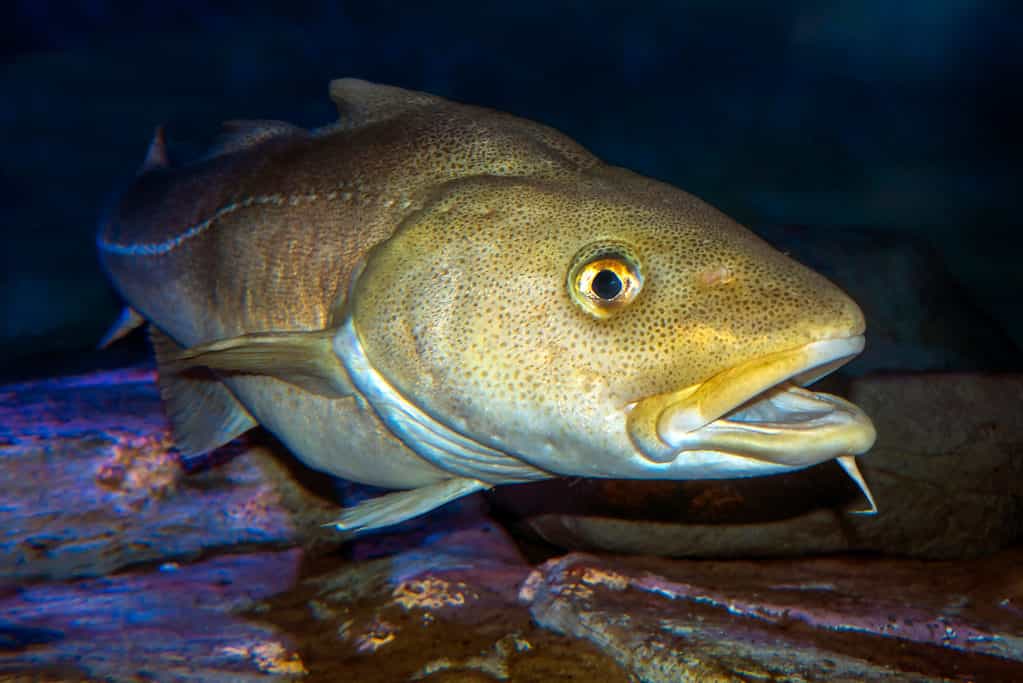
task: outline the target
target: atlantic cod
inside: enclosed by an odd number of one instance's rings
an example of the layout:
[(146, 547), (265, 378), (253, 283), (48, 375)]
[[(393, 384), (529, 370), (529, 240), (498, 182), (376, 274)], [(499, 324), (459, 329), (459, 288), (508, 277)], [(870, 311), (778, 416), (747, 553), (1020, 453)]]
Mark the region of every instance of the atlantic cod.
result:
[(336, 527), (353, 532), (391, 525), (473, 492), (499, 485), (561, 477), (682, 480), (746, 477), (788, 472), (836, 458), (877, 510), (853, 457), (870, 449), (876, 436), (870, 418), (845, 399), (803, 388), (856, 356), (864, 348), (864, 315), (836, 285), (778, 251), (708, 204), (674, 187), (606, 164), (563, 134), (534, 122), (427, 94), (343, 78), (329, 85), (341, 118), (334, 124), (311, 131), (278, 121), (229, 121), (225, 141), (203, 159), (177, 168), (169, 164), (162, 131), (158, 130), (141, 171), (102, 224), (98, 240), (102, 262), (130, 309), (110, 339), (148, 321), (157, 358), (160, 390), (178, 450), (187, 455), (213, 450), (259, 424), (311, 467), (354, 481), (399, 490), (342, 510)]

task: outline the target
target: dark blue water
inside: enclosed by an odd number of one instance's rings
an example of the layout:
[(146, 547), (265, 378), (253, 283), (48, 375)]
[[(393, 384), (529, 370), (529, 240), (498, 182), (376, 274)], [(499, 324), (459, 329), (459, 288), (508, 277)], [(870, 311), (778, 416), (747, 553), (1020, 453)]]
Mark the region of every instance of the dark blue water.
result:
[[(932, 264), (941, 282), (926, 316), (942, 318), (942, 302), (951, 296), (974, 307), (966, 323), (951, 323), (936, 333), (940, 339), (971, 334), (994, 340), (998, 350), (959, 361), (935, 360), (934, 368), (1005, 370), (1023, 337), (1014, 302), (1023, 289), (1017, 193), (1021, 62), (1018, 19), (1009, 1), (913, 0), (897, 3), (590, 2), (435, 3), (225, 2), (48, 2), (16, 1), (0, 24), (0, 222), (0, 380), (130, 361), (144, 353), (140, 339), (102, 357), (89, 352), (120, 306), (96, 264), (92, 237), (103, 206), (139, 165), (154, 125), (165, 122), (176, 158), (187, 161), (214, 138), (221, 119), (281, 118), (312, 127), (335, 116), (325, 91), (330, 78), (349, 75), (432, 92), (517, 113), (560, 128), (609, 161), (671, 182), (708, 200), (751, 226), (801, 225), (820, 237), (880, 230)], [(876, 289), (919, 290), (923, 285), (903, 279)], [(852, 278), (877, 276), (853, 263)]]

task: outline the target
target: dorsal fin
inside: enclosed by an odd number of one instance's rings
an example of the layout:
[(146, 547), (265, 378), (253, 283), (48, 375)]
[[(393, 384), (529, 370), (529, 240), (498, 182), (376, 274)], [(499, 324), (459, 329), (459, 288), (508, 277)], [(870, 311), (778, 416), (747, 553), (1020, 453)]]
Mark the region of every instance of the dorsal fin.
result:
[(157, 328), (150, 325), (150, 334), (158, 366), (158, 382), (165, 412), (170, 422), (177, 447), (185, 456), (208, 452), (228, 442), (257, 425), (256, 421), (214, 373), (196, 371), (181, 373), (169, 368), (170, 361), (182, 352), (182, 348)]
[(343, 129), (351, 129), (392, 118), (413, 109), (447, 102), (443, 98), (422, 92), (406, 90), (401, 88), (371, 83), (363, 80), (351, 78), (344, 78), (331, 81), (329, 87), (330, 96), (338, 110), (340, 119), (336, 127)]
[(139, 171), (139, 175), (145, 173), (155, 170), (166, 168), (170, 166), (165, 133), (163, 125), (158, 125), (155, 129), (153, 137), (151, 141), (144, 161)]
[(236, 152), (256, 146), (272, 139), (294, 137), (306, 137), (310, 134), (305, 129), (287, 122), (275, 120), (229, 120), (222, 123), (223, 132), (209, 156), (218, 156)]

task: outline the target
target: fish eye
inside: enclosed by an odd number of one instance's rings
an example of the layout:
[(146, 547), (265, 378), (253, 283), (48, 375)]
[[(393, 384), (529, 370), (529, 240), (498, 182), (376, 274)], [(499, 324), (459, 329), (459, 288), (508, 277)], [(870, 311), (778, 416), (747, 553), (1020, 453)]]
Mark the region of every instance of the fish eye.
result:
[(592, 292), (601, 299), (605, 301), (611, 301), (621, 292), (623, 285), (621, 278), (612, 269), (601, 269), (594, 277), (590, 285)]
[(631, 303), (640, 292), (643, 282), (639, 261), (631, 248), (623, 244), (612, 242), (601, 242), (586, 246), (575, 257), (568, 278), (568, 289), (573, 301), (589, 314), (600, 319), (608, 318), (618, 313)]

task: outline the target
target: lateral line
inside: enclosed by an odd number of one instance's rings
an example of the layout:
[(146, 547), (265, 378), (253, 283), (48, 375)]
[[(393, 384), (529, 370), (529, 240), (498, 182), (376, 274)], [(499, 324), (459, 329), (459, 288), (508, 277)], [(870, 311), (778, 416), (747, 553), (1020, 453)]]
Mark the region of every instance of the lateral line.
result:
[(324, 200), (333, 200), (369, 202), (375, 199), (379, 201), (386, 207), (396, 206), (405, 210), (413, 204), (408, 197), (402, 196), (399, 201), (382, 196), (357, 186), (351, 189), (345, 189), (349, 184), (341, 183), (338, 189), (323, 193), (314, 192), (285, 196), (280, 194), (264, 195), (247, 198), (241, 201), (229, 204), (219, 209), (209, 218), (188, 228), (175, 236), (159, 242), (122, 243), (106, 239), (101, 232), (97, 238), (98, 247), (108, 253), (123, 256), (156, 256), (168, 254), (190, 240), (199, 236), (209, 229), (216, 221), (239, 210), (259, 205), (292, 206)]

